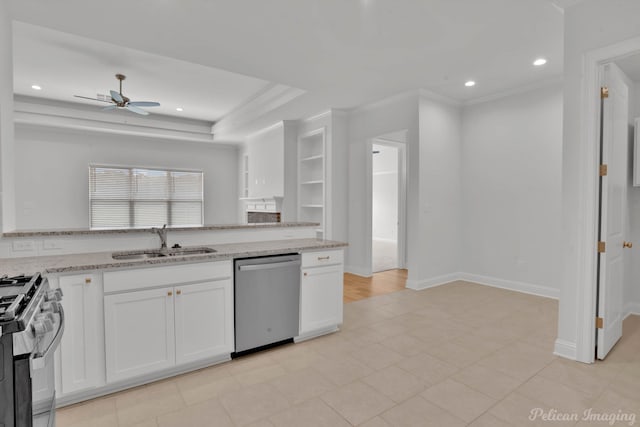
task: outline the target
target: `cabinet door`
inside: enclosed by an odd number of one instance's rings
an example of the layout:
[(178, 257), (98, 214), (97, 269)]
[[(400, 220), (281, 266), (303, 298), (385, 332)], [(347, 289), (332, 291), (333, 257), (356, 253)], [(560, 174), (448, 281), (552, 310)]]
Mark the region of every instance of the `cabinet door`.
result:
[(104, 373), (105, 369), (103, 339), (104, 334), (103, 323), (102, 289), (100, 275), (85, 274), (59, 277), (59, 285), (63, 293), (62, 304), (65, 314), (65, 329), (59, 349), (62, 389), (58, 392), (63, 395), (104, 385)]
[(302, 270), (301, 287), (300, 334), (304, 334), (309, 332), (341, 324), (343, 317), (343, 278), (342, 265), (334, 266), (306, 268)]
[(105, 296), (104, 300), (105, 316), (105, 337), (107, 382), (114, 382), (175, 366), (174, 315), (174, 303), (173, 288), (157, 289), (110, 295)]
[(180, 364), (196, 360), (232, 353), (234, 348), (233, 311), (233, 300), (232, 281), (227, 279), (175, 287), (175, 310), (176, 348), (176, 363)]

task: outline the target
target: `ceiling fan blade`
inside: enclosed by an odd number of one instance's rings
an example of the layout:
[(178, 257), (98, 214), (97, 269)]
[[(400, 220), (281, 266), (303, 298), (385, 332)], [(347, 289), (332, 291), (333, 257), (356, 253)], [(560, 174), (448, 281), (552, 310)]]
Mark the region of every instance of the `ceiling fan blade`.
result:
[(138, 101), (133, 101), (128, 103), (129, 106), (146, 107), (155, 107), (160, 106), (160, 103), (156, 102)]
[(133, 106), (129, 104), (128, 104), (124, 107), (127, 109), (135, 113), (143, 115), (149, 115), (149, 112), (135, 106)]
[(111, 97), (114, 101), (119, 103), (124, 101), (120, 93), (119, 93), (116, 91), (112, 90), (110, 91)]
[(108, 111), (113, 110), (119, 107), (116, 106), (118, 105), (112, 105), (102, 108), (103, 111)]
[(94, 101), (104, 102), (107, 103), (111, 103), (111, 101), (104, 100), (96, 98), (85, 97), (85, 96), (74, 95), (74, 97), (83, 98), (81, 99), (86, 99)]

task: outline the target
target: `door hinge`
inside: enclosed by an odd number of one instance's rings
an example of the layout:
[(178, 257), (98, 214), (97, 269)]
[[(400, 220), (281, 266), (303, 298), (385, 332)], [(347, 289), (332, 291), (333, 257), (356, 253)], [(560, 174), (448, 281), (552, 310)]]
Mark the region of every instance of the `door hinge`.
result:
[(604, 86), (605, 87), (601, 87), (601, 92), (600, 90), (601, 98), (603, 99), (608, 98), (609, 94), (609, 90), (608, 87)]
[(603, 329), (604, 321), (602, 317), (596, 317), (596, 328), (599, 329)]
[(597, 246), (598, 248), (598, 253), (605, 253), (606, 247), (606, 243), (602, 241), (599, 241)]
[(608, 168), (606, 164), (601, 164), (599, 167), (599, 175), (600, 177), (607, 176), (608, 170)]

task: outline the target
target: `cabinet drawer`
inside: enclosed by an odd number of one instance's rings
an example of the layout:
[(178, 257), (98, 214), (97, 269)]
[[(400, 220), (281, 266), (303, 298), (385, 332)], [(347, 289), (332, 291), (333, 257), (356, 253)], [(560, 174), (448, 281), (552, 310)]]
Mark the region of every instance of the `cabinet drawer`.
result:
[(183, 264), (179, 264), (164, 266), (154, 266), (146, 268), (105, 272), (103, 280), (105, 293), (119, 292), (149, 288), (153, 287), (172, 286), (176, 284), (212, 280), (226, 279), (232, 277), (232, 265), (231, 261)]
[(302, 253), (302, 268), (328, 265), (341, 264), (343, 263), (343, 250), (331, 250), (329, 251), (325, 251)]

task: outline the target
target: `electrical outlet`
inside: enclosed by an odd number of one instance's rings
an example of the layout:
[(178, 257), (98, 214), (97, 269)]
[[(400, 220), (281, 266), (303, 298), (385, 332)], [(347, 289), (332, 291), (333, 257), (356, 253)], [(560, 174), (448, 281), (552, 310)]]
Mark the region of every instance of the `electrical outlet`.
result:
[(13, 251), (21, 252), (34, 251), (35, 251), (35, 245), (34, 241), (27, 241), (17, 240), (19, 241), (14, 241), (12, 245)]
[(53, 240), (45, 240), (43, 243), (43, 249), (48, 250), (62, 249), (62, 245), (59, 241)]

